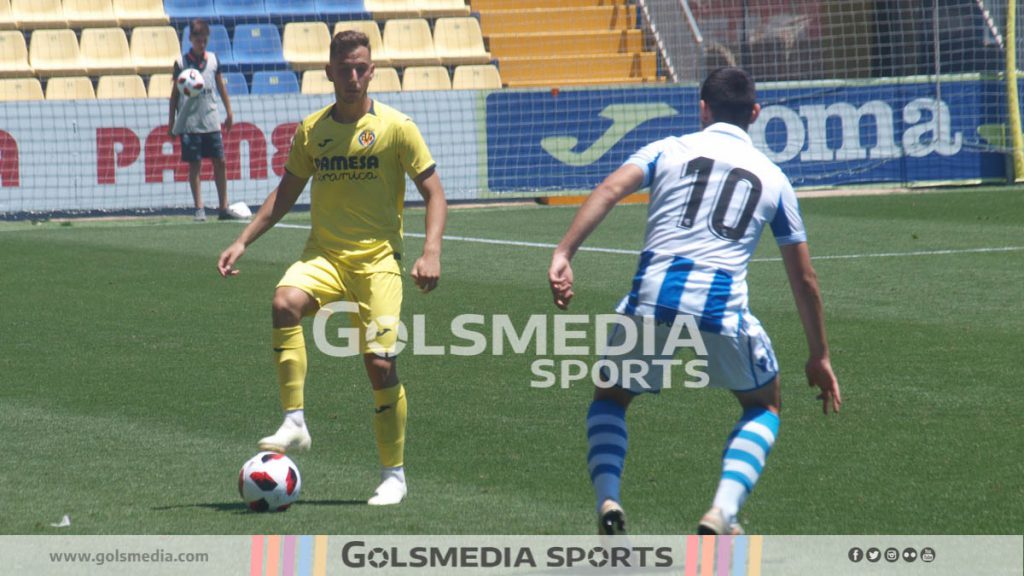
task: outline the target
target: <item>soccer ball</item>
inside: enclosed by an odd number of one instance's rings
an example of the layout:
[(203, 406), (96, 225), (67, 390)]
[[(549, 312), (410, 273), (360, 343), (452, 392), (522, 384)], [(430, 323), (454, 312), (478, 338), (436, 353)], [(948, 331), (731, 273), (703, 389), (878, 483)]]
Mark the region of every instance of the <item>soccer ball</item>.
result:
[(299, 498), (301, 487), (301, 478), (294, 462), (285, 455), (272, 452), (260, 452), (244, 464), (239, 473), (238, 487), (241, 497), (251, 510), (258, 512), (277, 512), (285, 510)]
[(179, 92), (186, 97), (190, 97), (198, 94), (204, 89), (204, 82), (202, 74), (197, 70), (193, 68), (189, 68), (182, 71), (177, 78), (176, 82)]

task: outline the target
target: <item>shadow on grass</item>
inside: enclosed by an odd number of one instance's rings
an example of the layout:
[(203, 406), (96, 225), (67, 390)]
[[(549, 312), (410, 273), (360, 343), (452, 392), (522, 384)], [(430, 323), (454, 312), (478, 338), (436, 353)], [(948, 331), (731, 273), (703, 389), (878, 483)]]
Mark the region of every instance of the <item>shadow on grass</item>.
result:
[[(202, 503), (171, 505), (151, 508), (155, 511), (163, 511), (193, 508), (208, 509), (220, 512), (250, 513), (249, 508), (242, 502), (214, 502), (210, 503)], [(367, 506), (366, 500), (300, 500), (299, 504), (303, 506)]]

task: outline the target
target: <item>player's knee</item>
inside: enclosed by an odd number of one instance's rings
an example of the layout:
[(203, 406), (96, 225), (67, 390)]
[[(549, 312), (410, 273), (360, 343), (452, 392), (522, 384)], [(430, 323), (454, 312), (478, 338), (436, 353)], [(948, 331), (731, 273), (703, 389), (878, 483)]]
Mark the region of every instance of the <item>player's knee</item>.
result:
[(367, 369), (374, 384), (379, 386), (382, 385), (393, 384), (397, 382), (397, 377), (395, 367), (395, 359), (382, 357), (372, 353), (364, 355), (364, 361)]
[(301, 301), (288, 292), (280, 291), (276, 292), (272, 301), (272, 317), (275, 327), (293, 326), (298, 324), (301, 319), (303, 306)]

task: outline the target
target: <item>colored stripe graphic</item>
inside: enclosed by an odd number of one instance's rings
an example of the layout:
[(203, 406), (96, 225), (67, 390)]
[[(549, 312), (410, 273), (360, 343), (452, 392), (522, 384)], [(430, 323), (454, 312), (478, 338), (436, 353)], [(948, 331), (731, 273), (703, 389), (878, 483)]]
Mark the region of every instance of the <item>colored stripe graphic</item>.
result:
[(695, 535), (691, 535), (686, 537), (685, 558), (685, 576), (697, 576), (699, 540), (699, 537)]
[(328, 537), (325, 535), (319, 535), (315, 537), (314, 548), (314, 557), (313, 572), (311, 576), (326, 576), (327, 570), (327, 549)]
[(298, 561), (297, 572), (298, 576), (311, 576), (312, 570), (313, 548), (313, 536), (302, 536), (299, 538), (298, 553)]
[(735, 576), (741, 576), (746, 573), (745, 570), (747, 562), (748, 548), (748, 537), (744, 536), (736, 536), (733, 540), (733, 546), (732, 565)]
[(752, 536), (749, 538), (750, 542), (748, 560), (748, 565), (747, 576), (761, 576), (762, 550), (762, 546), (763, 536)]
[(704, 536), (701, 540), (701, 557), (700, 576), (714, 576), (713, 572), (714, 566), (716, 541), (716, 537), (712, 536)]
[(253, 535), (251, 539), (250, 570), (250, 576), (263, 576), (263, 535)]
[[(717, 539), (718, 552), (717, 555), (717, 576), (730, 576), (730, 555), (732, 543), (732, 536), (722, 536)], [(737, 570), (740, 566), (734, 566)]]
[(275, 535), (271, 535), (267, 537), (266, 546), (267, 550), (265, 568), (265, 572), (266, 576), (275, 576), (279, 574), (280, 568), (280, 536)]
[(295, 550), (296, 536), (284, 536), (284, 546), (282, 560), (282, 576), (295, 576)]

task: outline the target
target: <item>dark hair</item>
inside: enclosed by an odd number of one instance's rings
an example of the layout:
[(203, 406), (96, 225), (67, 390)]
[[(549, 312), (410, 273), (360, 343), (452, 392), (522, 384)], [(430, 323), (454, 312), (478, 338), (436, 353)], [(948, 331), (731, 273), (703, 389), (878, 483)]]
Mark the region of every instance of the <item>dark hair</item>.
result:
[(746, 130), (749, 125), (751, 116), (756, 100), (756, 92), (754, 80), (746, 71), (736, 67), (722, 67), (711, 72), (702, 84), (700, 91), (700, 97), (710, 109), (715, 122), (724, 122), (738, 126)]
[(208, 22), (203, 19), (197, 18), (190, 21), (190, 34), (193, 35), (197, 34), (209, 36), (210, 30)]
[(366, 48), (370, 52), (370, 46), (369, 39), (366, 34), (355, 30), (343, 30), (333, 36), (330, 47), (330, 56), (332, 59), (336, 56), (344, 55), (361, 46)]

